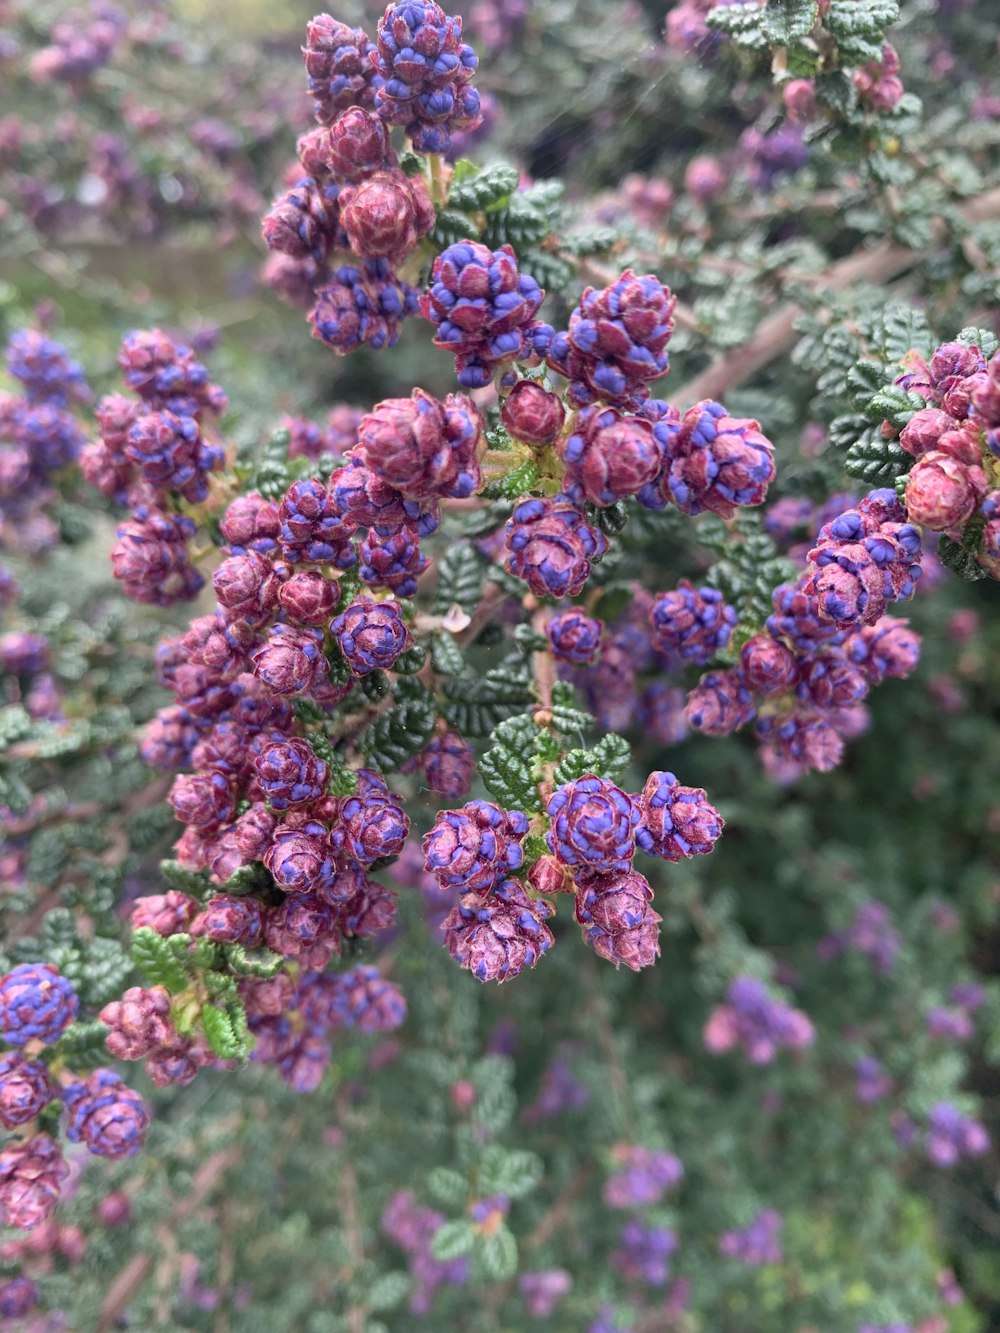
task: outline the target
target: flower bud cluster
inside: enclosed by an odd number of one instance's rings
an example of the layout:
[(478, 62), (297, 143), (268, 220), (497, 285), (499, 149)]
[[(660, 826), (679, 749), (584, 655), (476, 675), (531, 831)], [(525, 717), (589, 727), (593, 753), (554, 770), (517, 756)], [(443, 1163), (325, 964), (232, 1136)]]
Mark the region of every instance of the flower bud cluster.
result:
[(51, 480), (78, 457), (85, 439), (72, 407), (87, 402), (91, 394), (80, 365), (69, 358), (66, 348), (39, 332), (22, 328), (11, 333), (6, 349), (6, 364), (10, 375), (24, 387), (21, 395), (0, 392), (0, 499), (3, 515), (0, 543), (7, 546), (16, 531), (18, 543), (44, 549), (58, 541), (58, 532), (44, 508), (54, 497)]
[(435, 345), (454, 354), (458, 383), (469, 389), (487, 385), (497, 368), (513, 361), (526, 362), (533, 354), (532, 332), (540, 325), (535, 317), (545, 295), (529, 274), (519, 274), (514, 249), (507, 243), (494, 252), (479, 242), (465, 241), (448, 246), (434, 261), (429, 287), (420, 299), (420, 314), (436, 325)]
[(903, 95), (904, 87), (899, 75), (901, 66), (898, 54), (890, 43), (884, 43), (881, 60), (868, 62), (853, 74), (853, 82), (862, 103), (877, 114), (892, 111)]
[(444, 1285), (463, 1286), (470, 1278), (470, 1265), (468, 1257), (463, 1255), (449, 1260), (437, 1260), (432, 1254), (432, 1243), (434, 1236), (447, 1220), (444, 1214), (418, 1205), (413, 1191), (395, 1192), (381, 1216), (381, 1232), (407, 1255), (412, 1284), (409, 1306), (410, 1313), (420, 1318), (430, 1312), (438, 1288)]
[(912, 352), (904, 358), (904, 369), (894, 383), (926, 400), (927, 406), (914, 412), (899, 433), (899, 445), (917, 459), (908, 473), (904, 498), (909, 520), (961, 543), (965, 529), (973, 519), (982, 530), (972, 548), (976, 559), (994, 577), (1000, 577), (1000, 525), (997, 520), (1000, 444), (1000, 352), (987, 361), (979, 346), (958, 341), (940, 344), (928, 361)]
[[(108, 1069), (95, 1070), (82, 1082), (48, 1064), (58, 1053), (58, 1042), (80, 1013), (80, 1002), (72, 983), (50, 963), (27, 963), (18, 965), (0, 979), (0, 1038), (14, 1049), (0, 1055), (0, 1125), (11, 1131), (32, 1123), (51, 1103), (61, 1101), (67, 1112), (66, 1135), (71, 1142), (85, 1142), (90, 1151), (113, 1160), (130, 1155), (140, 1147), (149, 1117), (143, 1099)], [(56, 1141), (46, 1134), (37, 1134), (28, 1141), (9, 1145), (0, 1155), (0, 1214), (6, 1224), (27, 1231), (48, 1222), (59, 1200), (61, 1182), (70, 1170)]]
[(883, 614), (888, 601), (912, 595), (919, 572), (920, 538), (892, 490), (875, 491), (853, 508), (824, 524), (809, 555), (810, 565), (794, 584), (781, 584), (772, 595), (774, 610), (763, 631), (744, 641), (736, 667), (707, 673), (688, 696), (687, 717), (692, 727), (711, 735), (729, 735), (756, 717), (763, 764), (774, 779), (789, 782), (807, 770), (829, 771), (841, 761), (844, 741), (867, 726), (863, 702), (871, 687), (890, 677), (904, 678), (913, 672), (919, 658), (919, 638), (904, 621)]
[(138, 400), (117, 393), (101, 399), (96, 412), (100, 437), (86, 445), (80, 460), (85, 478), (100, 491), (133, 509), (131, 519), (121, 525), (112, 555), (114, 573), (134, 600), (161, 605), (194, 598), (204, 581), (189, 559), (188, 543), (196, 530), (191, 520), (173, 509), (183, 501), (196, 505), (208, 497), (210, 473), (224, 466), (226, 450), (213, 439), (212, 419), (226, 408), (227, 398), (189, 348), (158, 329), (128, 333), (117, 358), (127, 386), (138, 395)]
[(448, 151), (452, 133), (469, 133), (481, 122), (479, 93), (470, 84), (479, 62), (470, 45), (462, 42), (462, 18), (448, 15), (434, 0), (405, 0), (401, 4), (389, 5), (378, 25), (375, 67), (382, 81), (375, 94), (376, 111), (389, 124), (402, 124), (417, 153), (440, 154)]
[(713, 1053), (723, 1053), (738, 1046), (753, 1064), (770, 1064), (781, 1048), (800, 1049), (810, 1044), (814, 1036), (813, 1026), (806, 1014), (770, 994), (764, 984), (755, 978), (744, 976), (735, 979), (729, 986), (725, 1002), (713, 1010), (704, 1028), (703, 1039), (706, 1049)]
[(783, 1252), (780, 1236), (784, 1223), (783, 1215), (772, 1209), (766, 1209), (757, 1213), (745, 1228), (724, 1232), (719, 1241), (719, 1254), (735, 1259), (750, 1268), (782, 1263)]
[[(363, 345), (378, 349), (396, 344), (401, 319), (417, 311), (417, 291), (395, 271), (433, 226), (436, 214), (421, 176), (404, 174), (388, 137), (391, 124), (404, 124), (417, 152), (437, 153), (447, 149), (451, 130), (469, 130), (479, 123), (478, 94), (467, 85), (477, 63), (471, 48), (460, 42), (461, 19), (447, 17), (436, 3), (410, 0), (388, 8), (379, 23), (376, 44), (363, 32), (321, 13), (308, 24), (304, 54), (309, 90), (315, 101), (319, 127), (302, 136), (298, 145), (300, 169), (262, 222), (263, 238), (273, 254), (265, 277), (280, 293), (308, 309), (314, 335), (342, 355)], [(337, 264), (332, 255), (339, 250), (355, 262)]]
[[(710, 851), (722, 830), (722, 821), (701, 790), (682, 787), (671, 773), (653, 773), (640, 796), (630, 796), (609, 780), (587, 774), (558, 788), (548, 800), (545, 815), (548, 854), (540, 857), (528, 868), (527, 884), (541, 895), (574, 892), (576, 917), (587, 941), (603, 959), (638, 970), (653, 963), (659, 952), (658, 925), (661, 919), (651, 905), (653, 895), (647, 879), (631, 867), (637, 847), (668, 862)], [(443, 923), (447, 945), (454, 958), (480, 979), (503, 981), (536, 964), (555, 940), (545, 922), (554, 909), (544, 896), (532, 900), (516, 878), (524, 863), (522, 842), (530, 826), (522, 811), (507, 811), (488, 802), (474, 801), (459, 810), (443, 810), (424, 839), (425, 867), (444, 889), (460, 893), (460, 901)]]
[(54, 24), (49, 33), (49, 44), (35, 52), (31, 59), (30, 70), (33, 79), (40, 83), (65, 82), (79, 91), (95, 72), (108, 64), (124, 37), (128, 24), (128, 15), (114, 4), (94, 3), (88, 13), (70, 12)]

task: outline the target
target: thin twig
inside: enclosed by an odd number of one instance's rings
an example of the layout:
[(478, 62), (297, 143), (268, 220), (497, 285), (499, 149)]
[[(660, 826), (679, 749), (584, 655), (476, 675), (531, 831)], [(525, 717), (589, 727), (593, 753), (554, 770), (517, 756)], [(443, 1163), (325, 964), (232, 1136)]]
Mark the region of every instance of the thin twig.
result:
[[(189, 1193), (178, 1202), (157, 1233), (169, 1237), (185, 1221), (194, 1216), (205, 1201), (213, 1192), (227, 1172), (240, 1158), (240, 1148), (232, 1147), (215, 1153), (205, 1161), (195, 1174)], [(95, 1333), (110, 1333), (130, 1302), (148, 1278), (153, 1267), (154, 1257), (151, 1252), (134, 1256), (119, 1272), (110, 1284), (107, 1295), (101, 1307)]]

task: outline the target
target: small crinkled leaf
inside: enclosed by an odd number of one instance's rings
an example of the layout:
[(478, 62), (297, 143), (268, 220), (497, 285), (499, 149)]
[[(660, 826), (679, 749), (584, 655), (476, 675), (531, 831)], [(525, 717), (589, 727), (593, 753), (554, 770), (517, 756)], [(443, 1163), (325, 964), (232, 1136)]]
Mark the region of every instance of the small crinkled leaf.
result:
[(438, 576), (434, 609), (436, 614), (445, 615), (456, 605), (469, 615), (474, 611), (479, 601), (485, 576), (485, 563), (471, 541), (463, 539), (451, 545), (438, 564)]
[(887, 485), (892, 484), (897, 476), (908, 471), (914, 459), (901, 448), (896, 440), (883, 438), (879, 427), (870, 427), (848, 448), (844, 462), (844, 468), (849, 475), (869, 484)]
[(824, 28), (838, 36), (850, 36), (880, 32), (899, 18), (900, 7), (898, 0), (832, 0), (823, 20)]
[(705, 20), (709, 27), (727, 33), (736, 44), (751, 49), (765, 50), (769, 43), (763, 31), (765, 12), (765, 5), (748, 2), (747, 4), (730, 6), (721, 5), (709, 10)]
[(891, 377), (890, 371), (883, 363), (870, 360), (863, 360), (858, 362), (847, 371), (846, 384), (854, 405), (860, 411), (865, 411), (873, 398), (882, 388)]
[(422, 698), (400, 700), (391, 710), (375, 720), (362, 735), (359, 747), (382, 772), (395, 771), (424, 748), (432, 735), (436, 718), (435, 707), (427, 691)]
[(535, 812), (541, 809), (541, 803), (532, 769), (535, 739), (540, 731), (528, 715), (521, 715), (501, 723), (492, 731), (490, 748), (483, 754), (479, 762), (479, 772), (486, 786), (499, 803), (506, 808)]
[[(538, 466), (532, 458), (521, 461), (505, 475), (489, 482), (483, 488), (482, 494), (489, 500), (515, 500), (532, 489), (538, 481), (540, 474)], [(516, 459), (512, 454), (512, 462)]]
[(453, 177), (448, 201), (450, 209), (466, 212), (476, 212), (500, 205), (518, 189), (519, 171), (515, 166), (502, 162), (487, 165), (477, 171), (475, 175), (464, 174), (457, 180), (458, 172)]
[(367, 1293), (366, 1304), (369, 1309), (376, 1312), (393, 1309), (402, 1303), (411, 1290), (412, 1281), (407, 1273), (397, 1270), (393, 1270), (381, 1274), (375, 1279)]
[(898, 362), (908, 352), (912, 350), (925, 357), (930, 356), (934, 349), (936, 342), (924, 313), (911, 305), (894, 304), (888, 307), (883, 317), (882, 326), (881, 351), (889, 362)]
[(461, 674), (465, 666), (465, 659), (459, 646), (451, 634), (444, 632), (435, 637), (431, 642), (431, 661), (434, 671), (439, 675), (445, 675), (452, 676)]
[(149, 985), (162, 985), (172, 992), (177, 993), (185, 989), (188, 983), (187, 971), (172, 949), (168, 941), (150, 927), (141, 927), (133, 932), (131, 943), (131, 956), (136, 966)]
[(536, 1188), (544, 1173), (542, 1160), (534, 1152), (519, 1150), (509, 1150), (499, 1145), (488, 1145), (484, 1150), (479, 1166), (477, 1178), (477, 1191), (480, 1196), (503, 1194), (513, 1199), (523, 1197)]
[(967, 581), (977, 581), (991, 577), (990, 573), (978, 562), (970, 551), (949, 537), (941, 535), (938, 542), (937, 553), (943, 565), (951, 570)]
[(108, 1055), (106, 1044), (109, 1029), (105, 1024), (96, 1020), (91, 1022), (80, 1022), (70, 1025), (59, 1039), (57, 1053), (66, 1060), (67, 1065), (73, 1070), (88, 1065), (92, 1067), (106, 1062)]
[(766, 0), (762, 21), (761, 31), (766, 40), (773, 45), (787, 46), (797, 39), (808, 34), (814, 26), (817, 15), (817, 0)]
[(447, 1221), (438, 1229), (433, 1238), (431, 1246), (431, 1252), (434, 1258), (441, 1262), (447, 1262), (467, 1254), (472, 1250), (476, 1237), (472, 1222), (466, 1219)]
[(221, 1059), (235, 1059), (239, 1053), (239, 1044), (233, 1024), (227, 1012), (207, 1002), (201, 1009), (201, 1024), (206, 1038), (213, 1052)]
[(486, 1280), (505, 1281), (513, 1277), (517, 1273), (518, 1257), (517, 1243), (514, 1236), (507, 1226), (501, 1226), (495, 1233), (480, 1238), (476, 1248), (476, 1265)]
[(215, 891), (206, 873), (189, 871), (175, 860), (162, 860), (159, 866), (160, 873), (168, 888), (180, 891), (198, 898), (203, 897), (206, 893)]
[(459, 1172), (445, 1167), (436, 1167), (428, 1175), (428, 1191), (436, 1202), (450, 1209), (456, 1209), (462, 1207), (469, 1195), (469, 1183), (466, 1177)]
[(968, 346), (978, 346), (987, 360), (993, 357), (1000, 346), (1000, 340), (990, 331), (972, 326), (961, 329), (957, 340)]

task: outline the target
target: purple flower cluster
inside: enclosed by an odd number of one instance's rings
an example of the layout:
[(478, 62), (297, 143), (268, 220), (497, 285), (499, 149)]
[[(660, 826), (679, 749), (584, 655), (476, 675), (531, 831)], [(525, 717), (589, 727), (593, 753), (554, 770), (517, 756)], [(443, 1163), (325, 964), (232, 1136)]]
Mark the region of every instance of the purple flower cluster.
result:
[(468, 497), (480, 488), (479, 464), (485, 448), (482, 419), (471, 400), (463, 394), (449, 394), (442, 403), (421, 389), (415, 389), (408, 399), (385, 399), (364, 417), (359, 428), (359, 443), (349, 456), (372, 470), (386, 485), (393, 487), (407, 500), (415, 502)]
[(435, 260), (428, 289), (420, 299), (420, 313), (437, 326), (433, 344), (454, 355), (458, 382), (467, 389), (488, 385), (496, 369), (512, 361), (524, 362), (534, 353), (530, 333), (544, 294), (530, 274), (519, 274), (514, 249), (507, 243), (494, 252), (479, 242), (465, 241), (448, 246)]
[(598, 507), (606, 507), (645, 491), (662, 469), (662, 455), (652, 424), (642, 417), (625, 415), (616, 408), (597, 403), (583, 408), (574, 419), (572, 433), (560, 441), (559, 452), (565, 465), (564, 489), (578, 503), (587, 501)]
[(850, 509), (822, 527), (815, 546), (809, 553), (809, 567), (803, 590), (817, 599), (819, 615), (842, 629), (875, 624), (883, 616), (889, 603), (912, 597), (920, 571), (921, 544), (919, 531), (906, 520), (906, 511), (893, 490), (885, 489), (870, 492), (855, 509)]
[(810, 1020), (802, 1011), (792, 1008), (769, 993), (764, 984), (753, 977), (737, 977), (729, 986), (725, 1003), (714, 1009), (704, 1029), (703, 1038), (706, 1049), (713, 1053), (721, 1053), (739, 1046), (753, 1064), (770, 1064), (781, 1048), (801, 1049), (813, 1042), (814, 1030)]
[(0, 1057), (0, 1124), (6, 1129), (13, 1129), (34, 1119), (54, 1098), (55, 1091), (50, 1081), (46, 1064), (41, 1061), (25, 1059), (20, 1052), (9, 1052)]
[(758, 1212), (744, 1229), (723, 1232), (719, 1240), (719, 1253), (729, 1258), (733, 1258), (748, 1266), (755, 1267), (781, 1263), (783, 1258), (780, 1234), (785, 1221), (779, 1212), (769, 1209)]
[(901, 943), (900, 933), (892, 921), (889, 909), (881, 903), (871, 899), (860, 906), (848, 926), (824, 938), (817, 947), (821, 959), (834, 960), (849, 950), (865, 956), (880, 975), (890, 975), (894, 968)]
[(79, 1000), (72, 985), (51, 963), (19, 964), (0, 979), (0, 1036), (11, 1045), (22, 1046), (34, 1041), (49, 1044), (55, 1043), (78, 1015)]
[(452, 133), (468, 133), (481, 122), (479, 93), (469, 84), (479, 62), (472, 48), (461, 41), (462, 18), (448, 16), (434, 0), (406, 0), (388, 7), (378, 25), (376, 68), (382, 82), (375, 94), (376, 111), (389, 124), (402, 124), (416, 151), (438, 155), (448, 150)]
[(385, 258), (367, 258), (359, 265), (342, 265), (334, 271), (329, 281), (315, 290), (315, 304), (309, 313), (314, 336), (341, 354), (350, 352), (364, 344), (376, 350), (394, 346), (398, 340), (402, 318), (416, 313), (418, 308), (418, 291), (397, 276)]
[[(421, 178), (404, 174), (389, 140), (388, 124), (406, 122), (419, 139), (424, 115), (426, 135), (447, 134), (444, 124), (456, 107), (448, 88), (454, 81), (431, 72), (441, 61), (450, 62), (454, 43), (450, 26), (444, 49), (433, 52), (437, 6), (417, 2), (388, 9), (379, 25), (378, 46), (364, 33), (321, 13), (309, 23), (303, 52), (308, 82), (320, 125), (298, 140), (299, 167), (293, 170), (290, 189), (276, 201), (262, 223), (263, 240), (272, 253), (264, 279), (289, 300), (308, 309), (315, 336), (341, 354), (366, 344), (376, 349), (395, 345), (401, 319), (417, 310), (417, 292), (394, 271), (435, 223), (435, 212)], [(421, 71), (438, 84), (436, 91), (420, 90)], [(407, 21), (413, 21), (416, 49), (406, 45)], [(336, 251), (352, 256), (359, 263), (337, 264)], [(462, 101), (476, 96), (470, 89), (463, 90)], [(457, 129), (462, 116), (450, 116)]]
[(546, 624), (546, 632), (552, 654), (556, 661), (578, 666), (595, 664), (600, 650), (603, 627), (601, 621), (587, 615), (577, 607), (552, 616)]
[(511, 979), (526, 968), (533, 967), (554, 942), (552, 932), (545, 923), (553, 908), (542, 898), (531, 899), (517, 880), (507, 879), (494, 886), (485, 898), (477, 893), (466, 893), (442, 924), (446, 946), (454, 959), (480, 981), (503, 981)]
[(925, 1147), (928, 1158), (938, 1168), (951, 1168), (964, 1156), (981, 1156), (989, 1150), (990, 1140), (986, 1130), (980, 1122), (966, 1115), (950, 1102), (942, 1102), (934, 1105), (928, 1113)]
[(69, 1165), (64, 1159), (59, 1145), (47, 1134), (37, 1134), (28, 1141), (10, 1144), (0, 1152), (0, 1215), (6, 1225), (23, 1230), (31, 1230), (51, 1217), (59, 1201), (62, 1182), (69, 1173)]
[[(864, 729), (868, 718), (863, 703), (871, 687), (890, 677), (904, 678), (917, 667), (920, 640), (905, 621), (882, 615), (886, 596), (898, 585), (901, 593), (912, 591), (919, 568), (912, 550), (917, 530), (899, 520), (904, 515), (893, 491), (874, 491), (855, 507), (823, 524), (818, 544), (809, 554), (826, 563), (811, 566), (794, 584), (781, 584), (772, 595), (773, 611), (763, 632), (752, 636), (742, 646), (738, 667), (705, 675), (688, 697), (687, 716), (693, 727), (714, 735), (730, 734), (756, 716), (763, 765), (775, 780), (790, 781), (809, 770), (829, 771), (841, 761), (844, 740)], [(864, 616), (840, 620), (831, 615), (835, 590), (845, 591), (847, 579), (857, 593), (861, 585), (836, 560), (863, 564), (836, 535), (866, 530), (873, 557), (865, 575), (868, 600), (855, 600), (855, 609), (864, 604)], [(867, 559), (869, 546), (854, 544)], [(879, 616), (870, 624), (866, 617), (875, 611)], [(874, 563), (886, 553), (884, 566)]]
[[(320, 1085), (331, 1057), (330, 1034), (350, 1027), (366, 1033), (384, 1033), (398, 1028), (406, 1017), (406, 1004), (399, 986), (383, 977), (375, 966), (361, 966), (339, 974), (315, 970), (301, 971), (295, 983), (285, 973), (267, 981), (246, 980), (240, 988), (256, 1043), (250, 1058), (255, 1062), (274, 1066), (283, 1080), (297, 1093), (312, 1092)], [(287, 929), (304, 933), (311, 909), (299, 909), (299, 927), (294, 926), (294, 906)], [(306, 960), (309, 951), (299, 956)]]
[(69, 358), (66, 348), (39, 332), (23, 329), (12, 332), (5, 351), (8, 371), (23, 387), (23, 396), (0, 392), (0, 495), (5, 523), (31, 546), (48, 547), (57, 539), (57, 530), (44, 509), (55, 496), (51, 484), (52, 476), (78, 458), (85, 440), (72, 408), (90, 399), (90, 391), (80, 366)]
[(222, 445), (211, 442), (209, 419), (225, 409), (227, 399), (189, 348), (156, 329), (126, 335), (118, 359), (127, 386), (139, 396), (139, 401), (117, 394), (102, 398), (96, 411), (100, 437), (86, 445), (80, 460), (85, 478), (99, 490), (133, 509), (132, 518), (118, 529), (119, 540), (111, 554), (115, 577), (123, 581), (127, 595), (138, 601), (163, 605), (192, 598), (203, 585), (202, 577), (189, 561), (187, 544), (195, 529), (191, 521), (164, 508), (175, 496), (196, 504), (208, 497), (209, 475), (226, 461)]
[(564, 1269), (549, 1269), (538, 1272), (521, 1274), (518, 1279), (518, 1290), (524, 1299), (527, 1310), (532, 1318), (539, 1319), (548, 1318), (554, 1311), (556, 1307), (571, 1291), (573, 1283), (571, 1275)]
[(635, 1208), (652, 1206), (660, 1202), (666, 1192), (679, 1184), (684, 1174), (683, 1165), (677, 1157), (667, 1152), (649, 1149), (641, 1145), (618, 1144), (611, 1152), (617, 1166), (614, 1173), (608, 1177), (603, 1186), (602, 1197), (610, 1208)]
[(672, 501), (682, 512), (692, 515), (710, 512), (729, 519), (739, 507), (761, 505), (775, 474), (773, 447), (754, 420), (731, 417), (723, 405), (707, 399), (690, 408), (681, 418), (676, 410), (658, 402), (646, 405), (647, 414), (659, 413), (653, 421), (653, 431), (661, 450), (661, 465), (657, 475), (638, 493), (641, 505), (659, 510)]
[(627, 269), (614, 283), (600, 291), (588, 287), (571, 314), (568, 332), (555, 334), (545, 356), (549, 367), (570, 381), (566, 397), (578, 408), (597, 401), (634, 411), (649, 395), (649, 382), (666, 374), (670, 362), (665, 349), (673, 331), (676, 299), (654, 275), (639, 276)]
[(65, 82), (79, 91), (95, 72), (107, 64), (122, 40), (128, 25), (128, 17), (124, 10), (105, 0), (97, 0), (86, 14), (80, 12), (68, 13), (53, 25), (49, 33), (49, 44), (35, 52), (30, 61), (31, 76), (40, 83), (52, 81)]
[(583, 510), (564, 493), (550, 497), (530, 497), (522, 499), (515, 507), (505, 529), (505, 570), (525, 581), (536, 597), (571, 597), (579, 594), (590, 575), (591, 567), (607, 553), (609, 545), (605, 534), (589, 523)]
[(669, 1275), (669, 1262), (679, 1243), (676, 1233), (668, 1228), (648, 1224), (637, 1218), (633, 1218), (622, 1226), (620, 1233), (620, 1248), (613, 1250), (610, 1257), (612, 1267), (626, 1280), (656, 1287), (665, 1285)]
[(686, 579), (682, 579), (675, 591), (657, 594), (650, 611), (654, 648), (673, 664), (705, 665), (727, 645), (737, 622), (737, 615), (734, 609), (726, 604), (719, 590), (708, 587), (697, 589)]
[(148, 1111), (140, 1095), (125, 1085), (114, 1071), (100, 1068), (95, 1070), (82, 1082), (75, 1082), (64, 1088), (61, 1095), (68, 1112), (67, 1135), (71, 1142), (84, 1142), (91, 1153), (113, 1160), (118, 1160), (134, 1155), (143, 1144), (149, 1119)]
[(854, 1071), (856, 1081), (855, 1090), (856, 1099), (863, 1105), (869, 1105), (881, 1100), (892, 1092), (893, 1084), (891, 1078), (886, 1074), (880, 1062), (874, 1056), (862, 1056), (855, 1062)]
[(463, 1256), (448, 1262), (434, 1259), (431, 1248), (434, 1235), (446, 1221), (444, 1215), (428, 1208), (418, 1206), (411, 1190), (395, 1193), (382, 1215), (381, 1226), (383, 1233), (407, 1255), (412, 1283), (409, 1306), (411, 1314), (418, 1317), (427, 1315), (430, 1311), (438, 1288), (443, 1285), (463, 1286), (469, 1278), (469, 1260)]

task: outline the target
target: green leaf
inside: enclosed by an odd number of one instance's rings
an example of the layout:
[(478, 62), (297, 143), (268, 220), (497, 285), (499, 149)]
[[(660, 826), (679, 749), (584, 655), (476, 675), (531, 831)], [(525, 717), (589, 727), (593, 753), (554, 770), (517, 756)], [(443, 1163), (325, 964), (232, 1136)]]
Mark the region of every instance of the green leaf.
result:
[(465, 660), (460, 648), (452, 635), (445, 632), (435, 637), (431, 642), (431, 660), (434, 671), (439, 675), (459, 675), (465, 667)]
[(206, 1038), (213, 1052), (222, 1059), (233, 1059), (238, 1057), (240, 1045), (232, 1022), (227, 1012), (207, 1002), (201, 1009), (201, 1024)]
[(366, 1301), (368, 1308), (374, 1312), (378, 1312), (392, 1309), (400, 1305), (410, 1292), (412, 1285), (412, 1281), (408, 1274), (401, 1271), (393, 1270), (381, 1274), (375, 1279), (368, 1291)]
[(205, 873), (188, 871), (175, 860), (162, 860), (159, 866), (161, 876), (168, 887), (201, 899), (207, 893), (215, 891)]
[(29, 736), (33, 732), (34, 724), (29, 714), (21, 705), (10, 705), (0, 709), (0, 751), (5, 750), (11, 745)]
[(527, 458), (505, 475), (486, 484), (481, 492), (487, 499), (494, 500), (507, 499), (512, 500), (517, 499), (529, 491), (537, 484), (540, 474), (538, 466), (533, 459)]
[(441, 1262), (447, 1262), (469, 1253), (472, 1249), (476, 1239), (476, 1235), (472, 1222), (466, 1219), (445, 1222), (437, 1231), (432, 1240), (431, 1251), (434, 1258)]
[(475, 176), (456, 181), (453, 177), (448, 203), (450, 209), (466, 212), (476, 212), (500, 206), (518, 189), (519, 171), (515, 166), (504, 163), (496, 163), (482, 167)]
[(991, 577), (989, 571), (979, 564), (972, 553), (963, 546), (945, 535), (941, 535), (938, 542), (937, 553), (942, 563), (965, 580), (972, 582)]
[(899, 0), (831, 0), (829, 9), (823, 20), (824, 25), (828, 31), (838, 36), (849, 36), (880, 33), (899, 18)]
[(848, 370), (846, 377), (847, 388), (851, 395), (854, 406), (863, 411), (867, 408), (873, 398), (883, 387), (891, 377), (889, 370), (883, 363), (869, 360), (863, 360), (858, 362)]
[(915, 413), (926, 406), (926, 400), (916, 393), (905, 390), (901, 386), (887, 385), (871, 399), (867, 409), (871, 418), (880, 421), (887, 420), (897, 429), (901, 429)]
[(464, 240), (479, 240), (481, 228), (475, 221), (463, 213), (446, 207), (438, 212), (434, 226), (429, 235), (429, 239), (438, 252)]
[(532, 767), (535, 740), (540, 731), (529, 715), (520, 715), (499, 724), (491, 734), (491, 746), (482, 756), (479, 763), (479, 772), (488, 789), (504, 808), (536, 812), (542, 808)]
[(440, 706), (441, 716), (465, 737), (470, 738), (488, 736), (501, 721), (523, 711), (535, 702), (525, 664), (521, 661), (516, 664), (502, 664), (479, 676), (464, 675), (445, 679), (442, 687), (444, 698)]
[(420, 693), (415, 697), (400, 697), (397, 690), (397, 701), (392, 709), (378, 718), (366, 729), (360, 740), (360, 749), (384, 772), (393, 772), (423, 750), (433, 733), (436, 717), (434, 703), (425, 687), (420, 682), (412, 681), (413, 685), (418, 686)]
[(936, 342), (923, 311), (909, 305), (896, 304), (888, 307), (884, 313), (882, 325), (881, 350), (888, 362), (899, 362), (911, 349), (926, 358), (933, 352)]
[(175, 955), (166, 939), (149, 927), (141, 927), (133, 932), (131, 943), (131, 953), (134, 963), (150, 985), (163, 985), (174, 994), (182, 991), (188, 986), (188, 975), (186, 969)]
[(968, 346), (978, 346), (988, 361), (994, 355), (1000, 346), (1000, 341), (992, 332), (972, 326), (962, 328), (957, 340)]
[(479, 602), (485, 576), (485, 563), (471, 541), (462, 539), (456, 542), (450, 547), (438, 565), (438, 578), (434, 610), (437, 615), (446, 615), (456, 604), (470, 616)]
[(705, 21), (709, 27), (727, 33), (737, 45), (750, 49), (765, 50), (769, 42), (763, 31), (765, 9), (762, 4), (750, 3), (741, 6), (718, 6), (708, 11)]
[(61, 1036), (58, 1043), (58, 1053), (65, 1058), (68, 1065), (75, 1070), (84, 1064), (92, 1066), (100, 1065), (108, 1059), (106, 1044), (109, 1028), (99, 1021), (73, 1023)]
[(623, 780), (631, 762), (631, 746), (625, 738), (613, 733), (609, 733), (590, 751), (594, 766), (593, 770), (598, 776), (609, 780), (617, 784)]
[(504, 1194), (513, 1199), (523, 1197), (536, 1188), (544, 1173), (542, 1159), (532, 1152), (518, 1150), (510, 1151), (498, 1145), (488, 1145), (484, 1150), (479, 1166), (477, 1181), (477, 1190), (480, 1195)]
[(773, 45), (789, 46), (797, 39), (806, 35), (813, 29), (817, 15), (817, 7), (816, 0), (766, 0), (762, 22), (761, 31), (766, 40)]
[(879, 427), (869, 427), (848, 450), (844, 462), (845, 471), (851, 476), (870, 484), (891, 484), (897, 476), (907, 471), (915, 460), (901, 448), (896, 440), (883, 438)]
[(260, 892), (271, 885), (272, 881), (270, 876), (264, 867), (257, 861), (238, 868), (221, 887), (220, 892), (234, 896), (248, 896)]
[(222, 954), (231, 970), (238, 975), (244, 975), (267, 979), (275, 976), (282, 968), (285, 961), (282, 956), (265, 949), (249, 952), (240, 944), (222, 944)]
[(516, 1275), (518, 1263), (518, 1253), (516, 1240), (509, 1228), (501, 1226), (494, 1234), (481, 1238), (476, 1248), (476, 1257), (478, 1266), (487, 1280), (505, 1281)]
[(463, 1206), (470, 1193), (469, 1183), (466, 1177), (457, 1171), (444, 1167), (435, 1167), (428, 1176), (428, 1190), (432, 1197), (440, 1204), (449, 1209), (456, 1209)]

